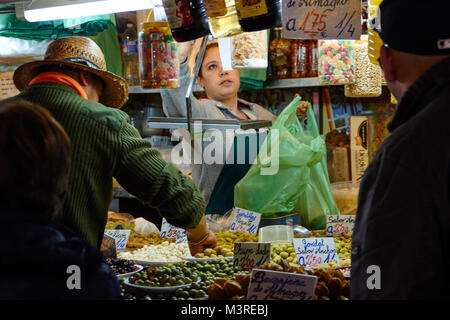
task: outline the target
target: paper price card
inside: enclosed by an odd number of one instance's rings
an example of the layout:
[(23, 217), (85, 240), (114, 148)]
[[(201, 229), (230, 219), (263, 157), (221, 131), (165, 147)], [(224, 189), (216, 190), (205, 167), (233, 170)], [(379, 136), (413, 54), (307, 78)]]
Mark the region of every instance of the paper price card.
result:
[(322, 263), (328, 263), (332, 260), (338, 264), (339, 260), (336, 250), (334, 239), (330, 237), (324, 237), (322, 238), (294, 238), (293, 241), (294, 246), (296, 255), (300, 266), (308, 266), (312, 267), (317, 266)]
[(236, 207), (234, 211), (234, 215), (230, 227), (229, 231), (243, 231), (249, 233), (257, 234), (258, 229), (261, 218), (261, 214), (251, 211)]
[(176, 227), (167, 222), (167, 221), (164, 217), (162, 220), (161, 230), (160, 232), (161, 238), (174, 238), (176, 241), (176, 243), (186, 242), (188, 241), (187, 236), (187, 231), (181, 228)]
[(115, 229), (111, 229), (113, 230), (105, 230), (104, 233), (115, 240), (116, 245), (116, 249), (125, 249), (131, 230)]
[(327, 215), (327, 225), (326, 229), (327, 235), (336, 236), (334, 235), (339, 235), (345, 233), (352, 233), (353, 231), (356, 216), (354, 215)]
[(311, 300), (314, 293), (317, 281), (317, 277), (313, 276), (294, 273), (281, 272), (268, 270), (257, 269), (253, 269), (252, 272), (247, 295), (247, 300)]
[(250, 270), (254, 267), (258, 266), (270, 261), (271, 247), (270, 243), (259, 243), (239, 242), (235, 242), (234, 247), (234, 256), (233, 265), (236, 267), (241, 266), (243, 270)]
[(361, 34), (361, 0), (282, 0), (282, 37), (290, 39), (359, 39)]

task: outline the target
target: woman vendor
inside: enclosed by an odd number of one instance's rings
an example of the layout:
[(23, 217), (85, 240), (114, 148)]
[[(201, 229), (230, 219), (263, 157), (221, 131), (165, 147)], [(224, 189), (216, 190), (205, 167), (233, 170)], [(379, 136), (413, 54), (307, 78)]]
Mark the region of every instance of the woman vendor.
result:
[[(192, 119), (218, 119), (263, 120), (275, 121), (276, 116), (258, 104), (248, 102), (238, 97), (238, 93), (240, 86), (240, 76), (238, 70), (223, 70), (217, 42), (211, 42), (206, 45), (203, 59), (197, 77), (197, 84), (204, 88), (205, 96), (198, 99), (191, 93)], [(253, 162), (255, 155), (249, 154), (249, 150), (256, 146), (250, 144), (256, 142), (257, 152), (263, 140), (258, 133), (255, 140), (250, 137), (255, 134), (255, 130), (238, 130), (231, 135), (233, 143), (223, 147), (223, 159), (212, 164), (207, 164), (203, 158), (202, 164), (192, 163), (192, 178), (199, 187), (207, 202), (206, 214), (226, 214), (234, 205), (234, 187), (245, 175)], [(179, 43), (180, 63), (180, 88), (162, 91), (163, 110), (167, 117), (187, 117), (185, 94), (190, 81), (190, 74), (188, 70), (188, 60), (194, 48), (194, 42)], [(245, 135), (245, 161), (239, 161), (243, 155), (241, 149), (237, 149), (239, 145), (237, 141), (239, 135)], [(210, 139), (203, 137), (202, 142), (204, 151)], [(299, 110), (298, 114), (304, 116), (306, 109), (306, 105)], [(226, 131), (226, 138), (230, 139), (230, 132)], [(234, 147), (234, 152), (230, 152), (230, 147)], [(230, 160), (230, 156), (235, 158)]]

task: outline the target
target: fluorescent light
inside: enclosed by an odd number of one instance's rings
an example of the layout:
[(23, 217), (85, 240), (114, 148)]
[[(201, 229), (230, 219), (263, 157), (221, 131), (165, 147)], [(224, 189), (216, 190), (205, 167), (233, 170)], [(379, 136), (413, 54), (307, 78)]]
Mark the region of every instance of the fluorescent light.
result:
[(24, 13), (24, 15), (27, 20), (31, 22), (46, 21), (73, 18), (122, 12), (144, 10), (153, 8), (155, 4), (150, 0), (33, 0)]

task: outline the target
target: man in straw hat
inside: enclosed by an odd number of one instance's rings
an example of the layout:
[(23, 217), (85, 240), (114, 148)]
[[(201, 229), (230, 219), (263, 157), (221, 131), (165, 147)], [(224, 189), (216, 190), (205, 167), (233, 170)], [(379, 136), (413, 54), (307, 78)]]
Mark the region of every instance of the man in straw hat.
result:
[(383, 143), (362, 178), (358, 202), (358, 209), (353, 234), (351, 265), (351, 299), (450, 299), (448, 271), (450, 267), (450, 80), (450, 30), (448, 16), (450, 9), (450, 0), (383, 0), (380, 6), (379, 17), (381, 23), (380, 36), (383, 42), (380, 52), (381, 63), (389, 88), (399, 102), (393, 118), (388, 125), (391, 134)]
[(15, 72), (13, 77), (15, 85), (21, 92), (18, 96), (24, 99), (41, 105), (48, 109), (62, 125), (70, 137), (73, 147), (72, 167), (69, 174), (67, 198), (62, 211), (60, 222), (74, 231), (94, 246), (100, 247), (107, 218), (108, 208), (111, 200), (113, 176), (128, 191), (148, 205), (154, 208), (173, 225), (186, 229), (191, 253), (201, 252), (205, 247), (215, 247), (216, 238), (213, 232), (209, 231), (204, 214), (205, 200), (192, 180), (170, 164), (165, 162), (158, 151), (152, 147), (148, 141), (141, 138), (137, 130), (129, 124), (127, 114), (120, 110), (128, 98), (128, 86), (124, 79), (107, 71), (103, 53), (94, 41), (86, 37), (67, 37), (51, 41), (46, 51), (44, 60), (27, 63), (19, 67)]

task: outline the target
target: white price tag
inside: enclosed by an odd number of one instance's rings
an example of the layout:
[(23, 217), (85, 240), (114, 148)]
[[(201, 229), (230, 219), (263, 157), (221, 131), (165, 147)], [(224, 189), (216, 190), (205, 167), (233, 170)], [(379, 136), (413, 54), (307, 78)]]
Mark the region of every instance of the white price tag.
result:
[(247, 295), (247, 300), (312, 300), (318, 278), (315, 276), (293, 273), (281, 272), (259, 269), (253, 269)]
[(294, 246), (296, 255), (300, 266), (308, 266), (312, 267), (317, 266), (322, 263), (328, 263), (333, 260), (337, 263), (339, 262), (338, 253), (337, 255), (334, 239), (330, 237), (324, 237), (320, 238), (294, 238), (293, 241)]
[(249, 233), (257, 234), (258, 229), (261, 218), (261, 214), (251, 211), (236, 207), (234, 211), (234, 215), (230, 227), (229, 231), (243, 231)]
[(326, 229), (327, 235), (336, 236), (334, 235), (339, 235), (345, 233), (352, 233), (353, 231), (356, 216), (354, 215), (327, 215), (327, 225)]
[(116, 245), (116, 249), (125, 249), (127, 244), (127, 243), (131, 230), (117, 229), (113, 229), (111, 230), (105, 230), (104, 233), (115, 240)]
[(167, 222), (168, 221), (164, 218), (163, 217), (160, 232), (161, 238), (174, 238), (176, 241), (176, 243), (186, 242), (188, 241), (187, 236), (187, 231), (181, 228), (176, 227)]
[(241, 266), (243, 270), (250, 270), (254, 267), (264, 264), (266, 262), (270, 262), (271, 247), (271, 243), (262, 243), (240, 242), (235, 242), (234, 247), (234, 258), (233, 265), (236, 267)]

